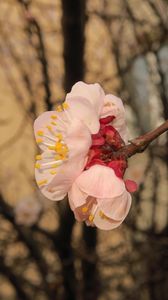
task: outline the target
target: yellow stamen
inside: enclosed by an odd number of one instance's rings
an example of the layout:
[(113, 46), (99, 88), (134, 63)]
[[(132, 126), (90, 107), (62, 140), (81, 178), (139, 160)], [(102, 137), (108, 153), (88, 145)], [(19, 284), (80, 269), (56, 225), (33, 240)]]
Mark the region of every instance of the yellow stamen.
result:
[(41, 165), (40, 163), (39, 165), (38, 161), (36, 164), (35, 162), (35, 167), (36, 169), (40, 169)]
[(59, 134), (56, 134), (56, 137), (60, 140), (62, 140), (63, 137), (61, 133), (57, 133)]
[(37, 183), (39, 186), (47, 184), (48, 180), (47, 182), (47, 179), (43, 179), (45, 180), (38, 181)]
[(36, 160), (41, 160), (42, 159), (42, 155), (36, 155)]
[(68, 109), (69, 108), (69, 104), (65, 102), (62, 104), (63, 108), (64, 109)]
[(51, 170), (50, 173), (51, 175), (55, 175), (57, 172), (55, 170)]
[(60, 155), (65, 156), (66, 156), (69, 150), (65, 148), (61, 148), (60, 150), (56, 150), (58, 151)]
[(57, 142), (55, 146), (56, 151), (60, 151), (62, 148), (62, 144), (59, 142)]
[(84, 206), (83, 208), (82, 206), (82, 212), (85, 213), (88, 211), (88, 207)]
[(51, 168), (55, 168), (59, 167), (60, 164), (53, 164), (51, 167)]
[(64, 161), (67, 157), (65, 155), (61, 154), (60, 155), (60, 159)]
[(51, 117), (53, 120), (57, 119), (57, 116), (56, 115), (52, 115)]
[(43, 142), (44, 141), (40, 138), (39, 138), (37, 139), (36, 140), (37, 144), (39, 144)]
[(57, 113), (58, 112), (62, 112), (63, 110), (61, 105), (58, 105), (56, 108)]
[(54, 160), (61, 160), (62, 156), (61, 158), (61, 155), (57, 154), (54, 158), (56, 159)]
[(103, 212), (101, 211), (99, 211), (99, 216), (102, 218), (106, 217), (105, 216)]
[(38, 130), (40, 131), (37, 131), (37, 135), (42, 136), (43, 136), (44, 132), (42, 130)]
[(51, 132), (52, 128), (50, 125), (48, 125), (45, 127), (49, 129), (47, 130), (50, 130)]
[(51, 145), (47, 147), (49, 148), (47, 149), (51, 150), (55, 150), (56, 149), (55, 145)]
[(94, 215), (90, 214), (89, 217), (89, 221), (92, 222), (94, 218)]
[(55, 126), (57, 125), (57, 123), (53, 121), (50, 123)]

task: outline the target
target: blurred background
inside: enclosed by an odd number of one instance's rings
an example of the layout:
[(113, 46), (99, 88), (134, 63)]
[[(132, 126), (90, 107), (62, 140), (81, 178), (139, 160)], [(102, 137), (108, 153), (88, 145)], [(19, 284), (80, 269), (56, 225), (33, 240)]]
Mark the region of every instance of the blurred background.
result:
[(139, 189), (133, 198), (132, 208), (125, 223), (116, 230), (105, 232), (76, 223), (66, 201), (57, 204), (43, 198), (36, 186), (34, 179), (34, 158), (37, 153), (32, 127), (35, 118), (44, 111), (50, 110), (60, 101), (64, 100), (65, 95), (76, 81), (83, 80), (89, 83), (99, 82), (107, 93), (113, 93), (123, 99), (126, 109), (130, 139), (159, 126), (168, 116), (168, 0), (163, 0), (8, 0), (1, 0), (0, 5), (0, 154), (1, 159), (0, 176), (0, 300), (127, 300), (166, 300), (168, 292), (168, 134), (165, 134), (155, 141), (145, 153), (137, 155), (129, 160), (128, 177), (133, 178), (139, 185)]

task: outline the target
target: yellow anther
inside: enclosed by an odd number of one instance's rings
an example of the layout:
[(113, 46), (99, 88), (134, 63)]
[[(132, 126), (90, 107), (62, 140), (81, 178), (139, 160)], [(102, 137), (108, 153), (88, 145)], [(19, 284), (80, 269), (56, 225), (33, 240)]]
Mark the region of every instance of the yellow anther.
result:
[(52, 168), (56, 168), (60, 165), (58, 164), (54, 164), (50, 167)]
[(61, 154), (60, 155), (60, 159), (64, 161), (64, 159), (65, 161), (67, 157), (65, 155)]
[(39, 136), (43, 136), (44, 132), (42, 130), (38, 130), (40, 131), (37, 131), (37, 135)]
[(51, 150), (55, 150), (55, 148), (56, 150), (55, 145), (52, 145), (48, 146), (48, 149)]
[(57, 123), (53, 121), (50, 123), (55, 126), (57, 125)]
[(60, 140), (62, 140), (63, 137), (61, 133), (57, 133), (59, 134), (56, 134), (56, 137)]
[(82, 206), (82, 212), (85, 213), (88, 211), (88, 207), (84, 206), (83, 208)]
[(89, 221), (92, 222), (94, 218), (94, 215), (90, 214), (89, 217)]
[(39, 144), (43, 142), (44, 141), (40, 138), (37, 138), (36, 140), (37, 144)]
[(68, 151), (69, 150), (65, 148), (61, 148), (60, 151), (58, 148), (57, 152), (58, 151), (60, 155), (65, 156), (67, 156)]
[(47, 182), (47, 179), (43, 179), (45, 180), (38, 181), (37, 183), (39, 186), (47, 184), (48, 180)]
[(62, 144), (59, 142), (57, 142), (55, 146), (56, 151), (60, 151), (62, 148)]
[(56, 108), (57, 113), (58, 112), (62, 112), (63, 110), (61, 105), (58, 105)]
[(53, 120), (57, 119), (57, 116), (56, 115), (52, 115), (51, 117)]
[(57, 154), (54, 158), (56, 159), (54, 160), (58, 160), (62, 159), (61, 155)]
[(46, 128), (51, 131), (52, 129), (53, 128), (49, 125), (47, 125)]
[(42, 155), (36, 155), (36, 160), (41, 160), (42, 159)]
[(35, 167), (36, 169), (40, 169), (41, 165), (39, 163), (35, 163)]
[(55, 175), (57, 172), (55, 170), (51, 170), (50, 173), (51, 175)]
[(102, 218), (106, 217), (105, 216), (103, 212), (101, 211), (99, 211), (99, 216)]
[(64, 109), (68, 109), (69, 108), (69, 104), (66, 102), (65, 102), (62, 104), (63, 108)]

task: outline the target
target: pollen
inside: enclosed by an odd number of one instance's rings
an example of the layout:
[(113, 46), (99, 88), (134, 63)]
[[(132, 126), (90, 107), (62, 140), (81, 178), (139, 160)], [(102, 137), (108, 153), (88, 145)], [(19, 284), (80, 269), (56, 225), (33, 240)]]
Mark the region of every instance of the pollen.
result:
[(88, 211), (88, 207), (84, 206), (83, 208), (82, 206), (82, 212), (85, 213)]
[(52, 168), (56, 168), (60, 165), (58, 164), (54, 164), (50, 167)]
[(90, 214), (89, 217), (89, 221), (92, 222), (94, 218), (94, 215)]
[(40, 131), (37, 131), (37, 135), (39, 136), (43, 136), (44, 132), (42, 130), (38, 130)]
[(43, 179), (45, 180), (38, 181), (37, 183), (39, 186), (47, 184), (48, 180), (47, 182), (47, 179)]
[(102, 218), (106, 217), (105, 216), (103, 212), (101, 211), (99, 211), (99, 216)]
[(52, 115), (51, 117), (54, 121), (55, 119), (56, 121), (57, 117), (56, 115)]
[(62, 112), (63, 110), (61, 105), (58, 105), (56, 108), (57, 113), (58, 112)]
[(52, 150), (56, 150), (56, 149), (55, 145), (51, 145), (47, 147), (49, 148), (47, 149)]
[(36, 160), (41, 160), (42, 159), (42, 155), (36, 155)]
[(61, 160), (61, 155), (57, 154), (55, 157), (55, 160)]
[(56, 134), (56, 137), (60, 140), (62, 140), (63, 137), (61, 133), (57, 133), (59, 134)]
[(50, 173), (51, 175), (55, 175), (57, 172), (55, 170), (51, 170)]
[(51, 124), (55, 126), (58, 124), (54, 121), (52, 121)]
[(45, 126), (49, 129), (47, 130), (50, 130), (51, 132), (52, 128), (50, 125)]
[(41, 167), (41, 163), (40, 165), (37, 161), (35, 164), (35, 167), (36, 169), (40, 169)]
[(55, 146), (56, 151), (60, 152), (59, 151), (62, 149), (62, 144), (59, 142), (57, 142)]
[(43, 139), (39, 138), (37, 139), (36, 140), (37, 144), (39, 144), (43, 142)]
[(69, 104), (65, 102), (62, 104), (63, 108), (64, 109), (68, 109), (69, 108)]

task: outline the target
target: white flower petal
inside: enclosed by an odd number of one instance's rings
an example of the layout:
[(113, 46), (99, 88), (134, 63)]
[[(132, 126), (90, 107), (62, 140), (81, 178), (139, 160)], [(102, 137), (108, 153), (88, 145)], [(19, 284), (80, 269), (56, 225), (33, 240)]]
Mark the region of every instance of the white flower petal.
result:
[(87, 170), (83, 172), (82, 173), (76, 180), (75, 184), (76, 183), (79, 189), (87, 194), (96, 198), (111, 198), (116, 197), (122, 195), (125, 190), (125, 185), (123, 181), (115, 175), (114, 171), (110, 168), (105, 166), (99, 165), (94, 165)]
[[(105, 96), (104, 92), (100, 85), (98, 83), (92, 84), (87, 84), (81, 81), (80, 81), (73, 85), (73, 86), (70, 93), (67, 94), (66, 99), (67, 100), (70, 98), (74, 97), (74, 96), (86, 98), (92, 105), (98, 114), (100, 114), (101, 111), (103, 106), (103, 100)], [(77, 97), (76, 100), (78, 99)]]

